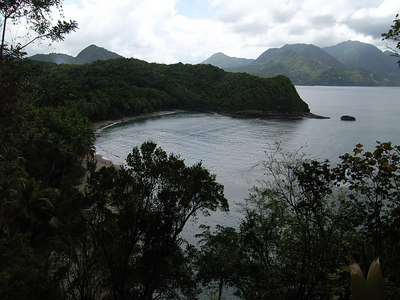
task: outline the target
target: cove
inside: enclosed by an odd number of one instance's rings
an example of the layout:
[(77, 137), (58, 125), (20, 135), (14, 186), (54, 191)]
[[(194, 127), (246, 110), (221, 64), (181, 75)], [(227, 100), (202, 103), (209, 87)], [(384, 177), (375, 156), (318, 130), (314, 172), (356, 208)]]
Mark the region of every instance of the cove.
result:
[[(215, 213), (209, 218), (202, 219), (198, 222), (210, 225), (219, 224), (227, 226), (236, 226), (241, 218), (240, 205), (249, 193), (249, 189), (264, 179), (264, 172), (260, 163), (267, 158), (265, 152), (273, 151), (275, 142), (279, 142), (285, 151), (303, 151), (308, 158), (322, 160), (329, 159), (333, 165), (338, 161), (338, 157), (347, 152), (351, 152), (357, 143), (362, 143), (369, 150), (375, 147), (377, 141), (390, 141), (394, 144), (400, 144), (400, 98), (399, 100), (400, 88), (370, 87), (297, 87), (299, 94), (309, 105), (312, 112), (317, 114), (332, 117), (328, 120), (312, 119), (293, 119), (243, 118), (227, 116), (211, 113), (203, 113), (187, 112), (139, 120), (110, 127), (102, 131), (96, 141), (96, 153), (116, 164), (123, 164), (126, 156), (133, 148), (149, 140), (154, 141), (166, 151), (179, 154), (189, 166), (199, 161), (217, 177), (217, 181), (225, 186), (225, 195), (229, 201), (231, 211), (229, 214)], [(341, 122), (340, 117), (345, 114), (350, 114), (357, 118), (357, 122)]]

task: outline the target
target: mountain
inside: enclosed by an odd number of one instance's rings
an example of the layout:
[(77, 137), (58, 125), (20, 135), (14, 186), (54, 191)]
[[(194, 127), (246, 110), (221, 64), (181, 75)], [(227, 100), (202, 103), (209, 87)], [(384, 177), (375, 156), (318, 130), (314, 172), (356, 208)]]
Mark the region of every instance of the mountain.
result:
[(261, 54), (255, 61), (246, 68), (238, 68), (239, 71), (245, 71), (251, 74), (257, 75), (261, 77), (269, 77), (281, 74), (289, 77), (296, 84), (318, 84), (323, 85), (340, 84), (343, 77), (341, 71), (345, 69), (344, 65), (315, 45), (301, 44), (296, 44), (292, 45), (286, 45), (281, 48), (270, 49)]
[(380, 74), (389, 73), (399, 73), (398, 67), (396, 64), (396, 58), (387, 55), (383, 52), (373, 45), (364, 43), (357, 41), (346, 41), (334, 46), (323, 48), (329, 54), (344, 64), (349, 68), (366, 70), (371, 72)]
[(55, 53), (45, 54), (39, 54), (29, 57), (29, 59), (34, 60), (45, 62), (52, 62), (58, 64), (81, 64), (90, 63), (99, 60), (104, 60), (116, 58), (121, 58), (121, 56), (104, 48), (95, 45), (91, 45), (84, 49), (75, 57), (64, 54)]
[(97, 45), (91, 45), (89, 46), (83, 50), (76, 56), (75, 61), (76, 64), (81, 64), (88, 63), (99, 60), (106, 60), (115, 58), (119, 58), (123, 57), (119, 55), (104, 48), (96, 46)]
[(270, 49), (261, 54), (255, 61), (256, 64), (262, 64), (269, 63), (283, 57), (294, 55), (300, 56), (312, 60), (317, 60), (322, 62), (325, 64), (337, 67), (342, 67), (342, 65), (335, 59), (327, 53), (320, 48), (314, 45), (310, 44), (294, 44), (290, 45), (286, 45), (281, 48), (277, 49), (277, 48)]
[(72, 56), (67, 55), (65, 54), (55, 53), (51, 53), (49, 54), (37, 54), (30, 57), (29, 58), (29, 59), (34, 60), (45, 62), (52, 62), (58, 64), (73, 64), (75, 58)]
[(400, 70), (397, 66), (395, 58), (387, 55), (374, 46), (358, 42), (345, 42), (335, 46), (322, 49), (314, 45), (304, 44), (298, 44), (286, 45), (281, 48), (275, 48), (269, 49), (248, 65), (231, 64), (230, 66), (223, 67), (224, 71), (243, 72), (262, 77), (272, 77), (280, 74), (289, 77), (294, 84), (313, 85), (365, 85), (369, 86), (382, 85), (400, 85)]
[(203, 64), (210, 64), (218, 67), (223, 69), (227, 68), (248, 66), (250, 64), (254, 61), (254, 59), (238, 58), (234, 57), (230, 57), (220, 52), (213, 55), (209, 58), (202, 62), (200, 63)]

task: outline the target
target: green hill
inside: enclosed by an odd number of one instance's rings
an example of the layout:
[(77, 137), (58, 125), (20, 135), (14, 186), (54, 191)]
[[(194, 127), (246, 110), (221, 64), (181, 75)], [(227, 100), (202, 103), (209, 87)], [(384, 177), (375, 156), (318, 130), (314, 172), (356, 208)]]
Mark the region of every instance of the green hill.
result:
[(119, 58), (123, 57), (119, 55), (104, 48), (96, 46), (97, 45), (91, 45), (84, 49), (76, 56), (75, 61), (76, 64), (80, 64), (89, 63), (100, 60), (104, 60), (118, 58)]
[(362, 69), (379, 74), (395, 74), (400, 75), (400, 71), (396, 63), (397, 58), (386, 54), (373, 45), (359, 42), (360, 41), (346, 41), (334, 46), (329, 47), (322, 49), (345, 65), (349, 68), (358, 69)]
[(279, 75), (283, 75), (289, 77), (294, 84), (313, 85), (347, 85), (366, 86), (387, 85), (396, 86), (400, 85), (400, 71), (395, 62), (396, 58), (391, 57), (379, 50), (375, 46), (358, 42), (345, 42), (333, 47), (322, 49), (314, 45), (301, 44), (287, 45), (281, 48), (275, 48), (267, 50), (251, 63), (246, 65), (232, 64), (223, 68), (226, 70), (236, 72), (244, 72), (262, 77), (271, 77)]
[(71, 98), (71, 104), (93, 120), (108, 119), (166, 109), (181, 109), (201, 111), (214, 111), (222, 113), (245, 114), (286, 115), (292, 116), (305, 115), (310, 112), (308, 106), (299, 96), (295, 88), (288, 78), (281, 76), (269, 79), (261, 78), (243, 73), (229, 73), (210, 65), (191, 65), (182, 63), (170, 65), (150, 63), (135, 59), (122, 59), (104, 60), (82, 65), (67, 65), (43, 64), (43, 73), (40, 79), (40, 84), (54, 93), (67, 91)]
[(370, 77), (367, 73), (360, 70), (346, 70), (345, 64), (343, 64), (321, 49), (313, 45), (299, 44), (294, 45), (287, 45), (279, 49), (272, 49), (265, 52), (252, 64), (248, 66), (246, 71), (251, 74), (257, 75), (263, 77), (269, 77), (281, 74), (290, 78), (295, 84), (316, 85), (379, 85), (375, 79)]
[(104, 60), (116, 58), (121, 58), (121, 56), (104, 48), (95, 45), (91, 45), (84, 49), (75, 57), (64, 54), (55, 53), (45, 54), (39, 54), (29, 57), (29, 59), (44, 62), (52, 62), (58, 64), (81, 64), (90, 63), (99, 60)]
[(307, 59), (312, 60), (320, 61), (324, 64), (338, 68), (343, 68), (344, 66), (339, 62), (327, 53), (320, 48), (314, 45), (310, 44), (294, 44), (290, 45), (286, 45), (281, 48), (276, 48), (270, 49), (261, 54), (255, 61), (254, 64), (258, 64), (258, 65), (272, 62), (285, 57), (293, 55), (298, 55), (299, 57), (303, 57)]
[(299, 44), (294, 45), (287, 45), (279, 49), (271, 49), (266, 51), (257, 58), (254, 63), (248, 66), (246, 72), (263, 77), (269, 77), (281, 74), (289, 77), (296, 84), (303, 84), (336, 85), (345, 84), (342, 80), (344, 67), (343, 65), (321, 49), (313, 45)]
[(67, 54), (55, 53), (52, 53), (48, 54), (37, 54), (30, 57), (29, 58), (29, 59), (44, 62), (52, 62), (58, 64), (73, 64), (75, 59), (73, 56), (65, 55)]
[(246, 66), (250, 65), (254, 60), (255, 59), (238, 58), (234, 57), (230, 57), (220, 52), (213, 55), (209, 58), (201, 63), (202, 64), (210, 64), (218, 67), (223, 69), (228, 68), (234, 67), (234, 68)]

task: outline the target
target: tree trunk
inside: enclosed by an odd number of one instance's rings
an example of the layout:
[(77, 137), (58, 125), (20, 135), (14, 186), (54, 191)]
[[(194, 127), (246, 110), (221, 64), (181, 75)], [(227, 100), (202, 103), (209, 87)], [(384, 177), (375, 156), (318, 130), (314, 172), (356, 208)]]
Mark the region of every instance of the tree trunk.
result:
[(218, 300), (221, 300), (222, 298), (223, 281), (223, 279), (221, 279), (219, 283), (219, 289), (218, 296)]
[(4, 47), (5, 41), (5, 37), (6, 25), (7, 19), (5, 16), (4, 19), (3, 26), (2, 37), (0, 51), (0, 61), (2, 61), (3, 57)]

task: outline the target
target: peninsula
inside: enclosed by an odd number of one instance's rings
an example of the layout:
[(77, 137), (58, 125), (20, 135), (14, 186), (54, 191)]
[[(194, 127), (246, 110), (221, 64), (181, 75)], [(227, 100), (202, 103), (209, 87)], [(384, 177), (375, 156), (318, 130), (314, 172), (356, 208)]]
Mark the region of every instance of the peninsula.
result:
[(286, 76), (277, 76), (273, 78), (262, 78), (244, 73), (231, 73), (210, 65), (193, 65), (180, 63), (171, 65), (151, 63), (136, 59), (116, 58), (117, 59), (102, 60), (80, 65), (31, 62), (42, 68), (39, 84), (52, 93), (68, 92), (69, 98), (63, 100), (67, 105), (76, 108), (92, 121), (115, 119), (159, 111), (178, 109), (193, 111), (209, 111), (221, 113), (249, 115), (249, 112), (257, 112), (257, 115), (290, 117), (311, 116), (308, 105), (301, 99), (291, 81)]

